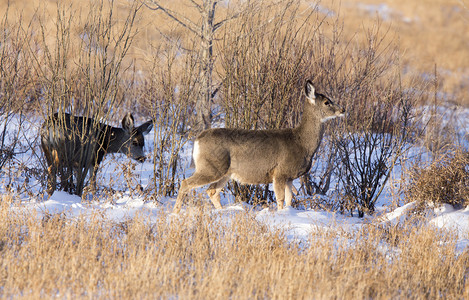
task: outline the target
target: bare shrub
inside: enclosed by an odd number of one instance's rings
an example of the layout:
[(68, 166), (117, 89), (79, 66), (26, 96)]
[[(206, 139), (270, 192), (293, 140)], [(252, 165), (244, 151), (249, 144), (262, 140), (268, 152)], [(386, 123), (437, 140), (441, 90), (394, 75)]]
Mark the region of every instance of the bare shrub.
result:
[[(0, 170), (2, 170), (6, 163), (14, 157), (18, 141), (20, 130), (12, 136), (8, 136), (8, 130), (15, 116), (15, 112), (20, 111), (23, 101), (15, 101), (17, 97), (22, 97), (21, 92), (24, 81), (21, 79), (25, 72), (24, 60), (20, 58), (22, 49), (25, 42), (28, 38), (28, 34), (23, 34), (22, 21), (15, 25), (8, 23), (8, 10), (2, 17), (2, 21), (0, 25)], [(19, 116), (20, 120), (25, 118), (23, 116)]]
[[(391, 38), (383, 31), (379, 22), (366, 29), (366, 38), (353, 40), (357, 45), (347, 42), (343, 34), (343, 25), (338, 18), (325, 19), (311, 9), (306, 16), (298, 13), (298, 2), (292, 1), (278, 6), (268, 6), (265, 10), (246, 16), (237, 23), (232, 35), (228, 33), (224, 36), (222, 62), (224, 77), (221, 93), (221, 99), (224, 110), (225, 126), (250, 129), (293, 127), (298, 122), (301, 103), (300, 86), (305, 78), (311, 78), (320, 91), (345, 106), (348, 114), (343, 123), (331, 122), (322, 145), (315, 154), (313, 170), (302, 178), (300, 191), (311, 196), (315, 194), (325, 195), (333, 193), (342, 210), (358, 210), (360, 216), (374, 210), (374, 204), (383, 189), (398, 158), (404, 151), (414, 133), (411, 112), (418, 95), (414, 83), (400, 81), (399, 56)], [(250, 202), (269, 202), (272, 196), (267, 187), (240, 187), (234, 185), (234, 195)], [(273, 16), (266, 22), (266, 15)]]
[(347, 80), (352, 83), (344, 92), (344, 96), (350, 99), (346, 102), (347, 118), (336, 130), (333, 136), (337, 138), (336, 142), (340, 164), (338, 166), (336, 175), (338, 179), (338, 199), (341, 203), (342, 209), (352, 212), (357, 210), (359, 216), (363, 217), (365, 213), (370, 213), (374, 211), (375, 203), (383, 190), (399, 157), (408, 149), (416, 133), (413, 113), (413, 108), (418, 98), (419, 90), (414, 86), (408, 87), (400, 80), (400, 71), (393, 66), (399, 66), (399, 54), (393, 46), (392, 42), (386, 42), (386, 34), (380, 34), (380, 24), (376, 23), (374, 27), (370, 28), (367, 38), (364, 42), (364, 49), (357, 52), (352, 60), (353, 64), (349, 65), (351, 77)]
[(340, 163), (338, 167), (339, 190), (345, 194), (338, 197), (343, 205), (342, 209), (352, 212), (356, 209), (361, 218), (364, 214), (374, 212), (374, 206), (400, 156), (410, 145), (411, 128), (409, 112), (409, 106), (412, 100), (395, 90), (391, 85), (369, 93), (357, 94), (355, 107), (349, 107), (349, 119), (344, 122), (344, 131), (340, 133), (337, 142), (339, 159)]
[(18, 19), (13, 21), (15, 13), (10, 13), (8, 6), (5, 14), (1, 16), (0, 29), (0, 172), (2, 179), (2, 191), (6, 190), (10, 193), (16, 193), (20, 194), (24, 192), (31, 193), (32, 188), (28, 185), (30, 177), (37, 177), (37, 165), (34, 160), (32, 146), (37, 143), (38, 139), (30, 134), (33, 124), (30, 119), (32, 115), (28, 110), (37, 99), (35, 80), (30, 71), (30, 66), (33, 61), (27, 50), (33, 34), (32, 23), (26, 23), (20, 14)]
[(417, 166), (409, 172), (410, 181), (406, 190), (406, 198), (407, 202), (416, 201), (422, 208), (430, 204), (437, 206), (443, 204), (450, 204), (459, 207), (469, 205), (469, 153), (465, 151), (460, 151), (456, 150), (445, 154), (436, 159), (428, 166)]
[[(220, 94), (220, 100), (223, 110), (225, 127), (249, 129), (271, 129), (291, 127), (297, 124), (302, 106), (302, 88), (306, 79), (310, 78), (310, 47), (321, 24), (321, 20), (313, 10), (309, 10), (306, 16), (300, 16), (300, 3), (296, 1), (288, 1), (277, 5), (267, 5), (261, 10), (255, 10), (242, 16), (224, 32), (220, 62), (223, 72), (221, 76), (223, 79)], [(233, 183), (231, 189), (237, 199), (254, 204), (267, 203), (272, 201), (273, 196), (267, 186), (252, 186)]]
[[(122, 100), (119, 96), (122, 87), (119, 76), (122, 71), (125, 57), (135, 34), (133, 25), (138, 9), (136, 3), (130, 10), (121, 26), (116, 26), (114, 12), (114, 2), (97, 1), (89, 3), (88, 14), (83, 21), (81, 31), (77, 33), (72, 30), (71, 24), (82, 21), (75, 14), (72, 7), (64, 8), (57, 4), (56, 28), (52, 31), (55, 35), (55, 42), (50, 46), (49, 37), (49, 29), (40, 21), (40, 31), (41, 37), (38, 42), (42, 52), (34, 54), (36, 72), (38, 77), (42, 79), (41, 85), (45, 102), (43, 109), (44, 119), (50, 118), (56, 111), (59, 115), (52, 124), (47, 125), (62, 135), (68, 134), (76, 140), (76, 145), (70, 145), (74, 149), (80, 149), (71, 159), (66, 155), (73, 155), (66, 149), (57, 149), (60, 154), (59, 160), (68, 163), (60, 166), (58, 172), (62, 175), (61, 188), (78, 195), (82, 195), (88, 173), (92, 166), (86, 162), (90, 156), (90, 151), (97, 149), (100, 136), (101, 127), (100, 123), (105, 122), (110, 119), (115, 109), (120, 106)], [(66, 113), (90, 118), (91, 123), (89, 128), (80, 128), (67, 126), (66, 119)], [(88, 122), (83, 122), (82, 126), (88, 126)], [(76, 161), (84, 163), (75, 166)]]
[(194, 120), (191, 116), (195, 108), (194, 98), (198, 98), (195, 88), (198, 75), (196, 60), (193, 52), (185, 52), (173, 45), (154, 48), (155, 54), (152, 58), (152, 66), (142, 88), (138, 90), (140, 103), (145, 102), (145, 106), (155, 121), (155, 126), (153, 138), (154, 146), (152, 155), (153, 159), (153, 172), (152, 189), (158, 196), (173, 196), (177, 188), (177, 183), (184, 171), (184, 167), (189, 166), (189, 162), (182, 161), (181, 151), (188, 140), (192, 137), (190, 130)]

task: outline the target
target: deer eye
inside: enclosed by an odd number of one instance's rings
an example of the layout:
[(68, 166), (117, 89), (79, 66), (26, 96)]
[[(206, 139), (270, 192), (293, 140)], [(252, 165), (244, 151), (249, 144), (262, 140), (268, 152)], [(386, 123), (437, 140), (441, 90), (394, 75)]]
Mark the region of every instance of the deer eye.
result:
[(330, 106), (331, 104), (331, 102), (330, 101), (326, 101), (324, 104), (327, 106)]

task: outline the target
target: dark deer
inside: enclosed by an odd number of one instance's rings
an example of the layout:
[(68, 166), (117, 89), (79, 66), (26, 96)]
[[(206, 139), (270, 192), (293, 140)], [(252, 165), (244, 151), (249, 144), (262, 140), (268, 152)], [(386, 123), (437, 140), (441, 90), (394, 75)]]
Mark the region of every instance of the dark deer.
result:
[[(77, 195), (82, 195), (85, 178), (91, 168), (92, 172), (89, 180), (91, 187), (95, 189), (96, 175), (98, 168), (106, 153), (122, 153), (142, 163), (145, 159), (143, 150), (144, 144), (144, 135), (149, 133), (154, 122), (148, 121), (138, 127), (134, 127), (134, 117), (129, 113), (122, 119), (122, 128), (113, 127), (99, 122), (91, 118), (74, 116), (67, 114), (55, 114), (43, 123), (41, 130), (41, 144), (48, 166), (48, 182), (47, 191), (50, 195), (56, 190), (56, 176), (60, 173), (62, 189), (69, 192), (74, 190)], [(75, 174), (77, 185), (74, 187), (72, 174)]]
[(220, 191), (230, 178), (244, 184), (265, 184), (272, 183), (276, 197), (278, 209), (283, 209), (285, 200), (287, 206), (291, 206), (292, 198), (292, 181), (310, 170), (313, 156), (320, 144), (324, 131), (324, 122), (330, 119), (344, 116), (344, 110), (322, 94), (316, 93), (311, 81), (307, 81), (305, 88), (306, 98), (301, 123), (295, 128), (272, 130), (250, 130), (219, 128), (203, 131), (194, 141), (193, 159), (195, 166), (195, 173), (189, 178), (182, 181), (181, 185), (173, 212), (178, 213), (182, 206), (184, 197), (190, 189), (210, 184), (207, 192), (215, 208), (220, 209)]

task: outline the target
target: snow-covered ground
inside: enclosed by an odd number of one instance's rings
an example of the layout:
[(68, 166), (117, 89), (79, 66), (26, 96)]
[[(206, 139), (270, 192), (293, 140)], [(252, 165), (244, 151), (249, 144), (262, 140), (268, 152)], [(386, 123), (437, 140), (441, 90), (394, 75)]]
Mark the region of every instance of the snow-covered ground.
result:
[[(43, 194), (43, 185), (36, 179), (24, 179), (21, 174), (14, 174), (16, 186), (27, 185), (30, 192), (18, 194), (11, 205), (11, 210), (26, 210), (37, 211), (39, 216), (46, 214), (62, 213), (71, 218), (77, 216), (99, 211), (111, 220), (119, 221), (124, 219), (131, 218), (137, 214), (147, 214), (151, 220), (156, 221), (159, 217), (168, 215), (160, 212), (171, 212), (176, 198), (168, 197), (157, 198), (158, 202), (148, 201), (148, 190), (145, 195), (137, 191), (131, 191), (127, 188), (121, 167), (129, 165), (130, 159), (120, 155), (108, 155), (103, 163), (99, 174), (98, 184), (112, 188), (116, 192), (111, 196), (96, 196), (83, 201), (80, 197), (57, 191), (50, 197)], [(298, 210), (290, 207), (280, 211), (270, 208), (261, 209), (244, 204), (234, 203), (232, 195), (224, 195), (222, 201), (224, 207), (221, 211), (213, 209), (211, 213), (220, 215), (227, 218), (234, 216), (239, 212), (250, 211), (258, 221), (275, 228), (283, 228), (291, 240), (303, 239), (307, 240), (315, 230), (321, 229), (343, 231), (347, 232), (359, 230), (362, 225), (374, 222), (381, 224), (404, 222), (409, 212), (415, 204), (409, 203), (390, 211), (390, 207), (384, 204), (389, 202), (390, 193), (384, 192), (382, 198), (377, 204), (377, 211), (375, 215), (358, 218), (334, 212), (319, 210)], [(448, 204), (434, 209), (427, 217), (428, 223), (458, 236), (457, 249), (459, 253), (469, 248), (469, 208), (457, 210)], [(19, 136), (25, 139), (29, 139), (36, 147), (31, 150), (25, 150), (23, 154), (18, 154), (15, 159), (17, 165), (22, 164), (39, 168), (41, 157), (37, 139), (40, 120), (29, 119), (25, 130), (20, 130)], [(148, 186), (153, 179), (153, 163), (149, 160), (143, 164), (137, 164), (133, 171), (134, 177), (144, 189)], [(469, 126), (469, 108), (457, 113), (464, 117), (458, 119), (457, 127), (463, 136), (467, 137)], [(193, 172), (189, 167), (190, 157), (190, 142), (183, 151), (182, 174), (187, 177)], [(0, 192), (5, 193), (12, 175), (5, 166), (1, 171), (0, 178), (2, 184)], [(18, 133), (18, 125), (16, 118), (7, 124), (9, 128), (8, 133), (13, 136)], [(153, 148), (152, 132), (146, 138), (147, 152)], [(195, 209), (189, 205), (185, 205), (180, 213), (185, 214), (191, 214)]]
[[(409, 203), (390, 212), (375, 216), (367, 216), (363, 218), (352, 217), (338, 213), (319, 210), (299, 210), (289, 207), (279, 211), (267, 208), (260, 210), (244, 204), (225, 203), (224, 208), (220, 210), (213, 209), (212, 213), (221, 215), (227, 218), (233, 217), (237, 212), (249, 211), (254, 214), (257, 220), (274, 228), (280, 228), (284, 230), (289, 238), (293, 240), (301, 239), (306, 241), (311, 237), (311, 233), (320, 229), (348, 232), (359, 230), (362, 225), (374, 222), (381, 224), (404, 222), (408, 216), (408, 212), (414, 207), (414, 203)], [(124, 195), (120, 197), (113, 203), (104, 203), (98, 200), (83, 202), (80, 197), (57, 191), (46, 201), (26, 201), (12, 206), (12, 210), (36, 210), (40, 215), (47, 214), (62, 213), (70, 217), (90, 214), (99, 211), (107, 216), (109, 220), (121, 221), (132, 218), (137, 214), (145, 214), (155, 221), (164, 214), (160, 211), (169, 212), (174, 204), (174, 199), (168, 198), (164, 199), (162, 204), (156, 204), (152, 202), (146, 202), (144, 197)], [(458, 236), (457, 249), (459, 253), (469, 248), (469, 207), (458, 211), (448, 204), (434, 209), (433, 215), (428, 217), (428, 223)], [(195, 214), (196, 210), (192, 207), (186, 205), (181, 213), (186, 214)], [(381, 206), (378, 210), (385, 210)]]

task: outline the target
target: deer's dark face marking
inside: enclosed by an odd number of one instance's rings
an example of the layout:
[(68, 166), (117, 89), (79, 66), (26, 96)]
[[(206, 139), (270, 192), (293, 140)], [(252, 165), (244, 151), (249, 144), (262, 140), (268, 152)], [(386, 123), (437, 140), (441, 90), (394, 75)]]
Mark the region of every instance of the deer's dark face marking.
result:
[(305, 92), (308, 102), (308, 104), (312, 106), (316, 106), (315, 110), (320, 114), (320, 120), (322, 123), (335, 118), (344, 116), (345, 110), (336, 104), (330, 99), (326, 96), (320, 93), (316, 93), (314, 88), (311, 82), (307, 82), (305, 88)]
[(122, 121), (122, 130), (120, 138), (121, 142), (121, 146), (118, 152), (124, 153), (129, 157), (141, 162), (145, 162), (145, 156), (143, 151), (144, 143), (144, 135), (148, 134), (151, 130), (153, 125), (153, 121), (148, 121), (138, 127), (134, 127), (134, 122), (133, 117), (129, 114), (127, 114)]

